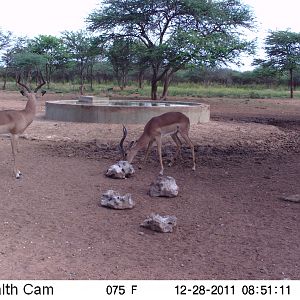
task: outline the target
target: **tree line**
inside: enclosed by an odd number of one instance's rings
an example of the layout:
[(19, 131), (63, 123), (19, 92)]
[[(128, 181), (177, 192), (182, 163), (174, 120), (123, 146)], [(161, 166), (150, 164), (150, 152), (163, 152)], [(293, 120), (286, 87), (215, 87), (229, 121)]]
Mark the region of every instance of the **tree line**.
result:
[[(255, 18), (250, 8), (237, 0), (124, 0), (105, 0), (100, 7), (91, 12), (87, 19), (87, 28), (77, 31), (64, 31), (60, 36), (40, 35), (32, 39), (24, 37), (15, 37), (12, 33), (0, 29), (1, 73), (4, 90), (8, 79), (20, 73), (28, 83), (40, 69), (44, 72), (48, 87), (53, 81), (66, 82), (78, 82), (80, 92), (83, 93), (87, 84), (92, 90), (94, 81), (99, 82), (117, 80), (119, 86), (123, 90), (130, 80), (136, 80), (141, 88), (146, 80), (151, 84), (151, 99), (166, 99), (170, 81), (215, 82), (223, 84), (276, 84), (288, 79), (292, 98), (300, 62), (300, 34), (287, 31), (270, 32), (265, 42), (266, 59), (254, 59), (255, 70), (247, 72), (239, 72), (228, 69), (228, 65), (239, 62), (240, 54), (255, 55), (256, 42), (247, 40), (247, 32), (255, 28)], [(158, 84), (163, 86), (162, 95), (158, 94)]]

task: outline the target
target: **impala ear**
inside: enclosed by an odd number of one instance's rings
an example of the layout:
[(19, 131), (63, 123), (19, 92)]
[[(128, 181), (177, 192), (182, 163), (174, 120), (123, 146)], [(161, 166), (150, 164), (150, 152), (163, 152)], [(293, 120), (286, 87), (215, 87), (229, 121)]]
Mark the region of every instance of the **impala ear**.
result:
[(20, 90), (20, 93), (23, 95), (21, 96), (25, 96), (25, 94), (24, 90)]
[(45, 93), (46, 95), (46, 90), (42, 90), (41, 93), (43, 97)]

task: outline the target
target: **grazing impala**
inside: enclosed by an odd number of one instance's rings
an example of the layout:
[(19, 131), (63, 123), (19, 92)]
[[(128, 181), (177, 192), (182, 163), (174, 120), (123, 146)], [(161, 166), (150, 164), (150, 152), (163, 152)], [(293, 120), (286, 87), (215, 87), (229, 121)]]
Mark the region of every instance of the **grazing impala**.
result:
[[(11, 138), (11, 144), (13, 159), (13, 173), (16, 179), (21, 177), (22, 173), (17, 169), (16, 162), (16, 158), (17, 144), (18, 136), (24, 132), (27, 127), (31, 124), (35, 116), (36, 112), (36, 92), (46, 83), (42, 77), (42, 81), (36, 88), (33, 93), (25, 84), (20, 82), (20, 77), (19, 75), (17, 82), (20, 86), (25, 89), (21, 90), (22, 95), (26, 96), (28, 100), (27, 101), (25, 109), (21, 110), (6, 110), (0, 111), (0, 134), (10, 134)], [(46, 92), (42, 92), (43, 95)]]
[(164, 169), (162, 159), (162, 153), (161, 149), (162, 145), (162, 137), (166, 135), (170, 135), (175, 143), (176, 143), (177, 149), (172, 162), (176, 159), (180, 151), (181, 146), (181, 142), (177, 134), (180, 133), (184, 140), (190, 147), (192, 151), (193, 166), (192, 169), (195, 170), (195, 160), (194, 147), (188, 135), (189, 134), (190, 122), (188, 117), (182, 113), (178, 112), (168, 112), (153, 118), (148, 121), (144, 128), (144, 131), (140, 137), (137, 141), (130, 144), (129, 148), (126, 152), (123, 145), (125, 139), (127, 135), (127, 130), (125, 126), (123, 126), (123, 136), (120, 142), (120, 148), (122, 152), (124, 159), (131, 163), (138, 151), (148, 146), (144, 160), (146, 161), (150, 151), (152, 145), (154, 141), (157, 143), (158, 153), (161, 169), (160, 174), (163, 175)]

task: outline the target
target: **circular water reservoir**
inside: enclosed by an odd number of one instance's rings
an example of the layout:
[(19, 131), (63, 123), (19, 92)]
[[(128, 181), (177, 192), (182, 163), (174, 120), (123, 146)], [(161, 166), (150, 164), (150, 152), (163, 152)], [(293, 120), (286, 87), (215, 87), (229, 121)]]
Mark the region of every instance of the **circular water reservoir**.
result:
[(97, 123), (118, 124), (144, 124), (153, 117), (171, 111), (178, 111), (187, 115), (190, 119), (191, 124), (195, 124), (208, 122), (210, 118), (210, 107), (206, 104), (187, 102), (175, 102), (143, 101), (111, 100), (96, 100), (96, 99), (91, 102), (87, 102), (76, 100), (46, 101), (46, 119), (61, 121)]

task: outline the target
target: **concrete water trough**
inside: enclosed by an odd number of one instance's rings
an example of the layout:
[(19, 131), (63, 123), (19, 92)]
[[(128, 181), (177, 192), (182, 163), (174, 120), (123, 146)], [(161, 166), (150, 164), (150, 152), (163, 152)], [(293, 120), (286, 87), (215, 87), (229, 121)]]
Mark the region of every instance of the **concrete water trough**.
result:
[(63, 121), (114, 124), (144, 124), (153, 117), (171, 111), (179, 111), (187, 115), (190, 119), (191, 124), (196, 124), (208, 122), (210, 118), (210, 107), (206, 104), (187, 102), (151, 101), (143, 100), (144, 101), (128, 100), (111, 100), (103, 98), (98, 98), (88, 96), (82, 97), (78, 100), (71, 100), (49, 101), (46, 102), (46, 119), (52, 120)]

